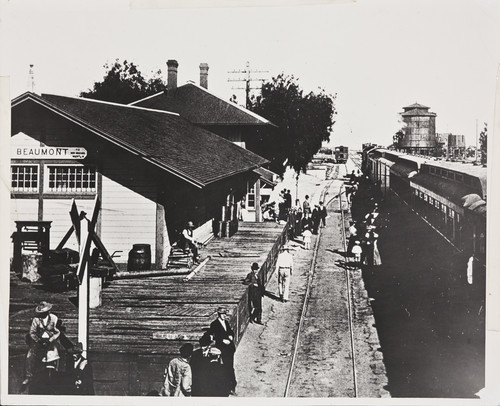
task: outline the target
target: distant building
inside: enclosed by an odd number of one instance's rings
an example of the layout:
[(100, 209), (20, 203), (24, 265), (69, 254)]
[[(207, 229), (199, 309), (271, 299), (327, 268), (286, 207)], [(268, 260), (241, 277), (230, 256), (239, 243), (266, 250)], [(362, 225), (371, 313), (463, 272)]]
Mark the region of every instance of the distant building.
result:
[(436, 136), (438, 147), (439, 153), (436, 155), (441, 155), (446, 156), (447, 159), (460, 159), (464, 157), (466, 148), (465, 139), (465, 135), (457, 135), (450, 133), (437, 133)]
[(448, 152), (447, 157), (456, 159), (464, 156), (466, 147), (465, 140), (465, 135), (459, 135), (449, 134), (448, 139)]
[(410, 154), (435, 155), (438, 144), (436, 136), (435, 125), (436, 114), (429, 111), (429, 107), (424, 106), (420, 104), (416, 103), (403, 108), (404, 112), (400, 113), (405, 124), (403, 141), (402, 139), (400, 149)]

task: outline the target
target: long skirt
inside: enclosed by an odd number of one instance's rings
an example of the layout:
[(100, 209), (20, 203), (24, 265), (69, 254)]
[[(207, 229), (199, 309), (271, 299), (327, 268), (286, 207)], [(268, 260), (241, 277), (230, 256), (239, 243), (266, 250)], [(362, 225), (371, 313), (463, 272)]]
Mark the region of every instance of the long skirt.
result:
[(378, 266), (382, 264), (381, 259), (381, 257), (378, 248), (377, 242), (375, 239), (373, 246), (373, 264), (374, 266)]

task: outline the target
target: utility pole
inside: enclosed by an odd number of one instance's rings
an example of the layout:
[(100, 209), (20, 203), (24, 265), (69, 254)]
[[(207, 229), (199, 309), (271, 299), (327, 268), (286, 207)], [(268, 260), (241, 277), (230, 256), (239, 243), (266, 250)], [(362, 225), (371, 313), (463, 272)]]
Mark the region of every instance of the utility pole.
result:
[(34, 68), (34, 64), (30, 64), (30, 67), (28, 75), (28, 85), (29, 91), (33, 92), (34, 94), (35, 84)]
[[(252, 77), (252, 74), (268, 73), (270, 71), (252, 70), (250, 68), (250, 63), (248, 60), (246, 63), (246, 68), (243, 70), (238, 70), (228, 71), (229, 74), (244, 74), (244, 77), (233, 78), (229, 78), (227, 82), (244, 82), (245, 86), (243, 87), (234, 87), (231, 89), (241, 89), (245, 90), (245, 107), (248, 108), (250, 107), (250, 91), (256, 89), (260, 89), (262, 85), (262, 82), (267, 79), (263, 77), (255, 78), (257, 77)], [(260, 82), (259, 86), (252, 86), (251, 82)]]
[(476, 140), (475, 157), (475, 164), (477, 164), (478, 156), (478, 121), (476, 118)]

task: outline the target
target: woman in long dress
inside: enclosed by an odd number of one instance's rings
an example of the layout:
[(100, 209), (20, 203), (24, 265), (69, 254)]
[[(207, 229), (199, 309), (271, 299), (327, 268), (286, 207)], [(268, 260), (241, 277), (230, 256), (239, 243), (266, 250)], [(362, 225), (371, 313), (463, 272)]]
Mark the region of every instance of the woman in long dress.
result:
[(379, 234), (372, 232), (373, 240), (373, 265), (375, 266), (379, 266), (382, 264), (381, 259), (380, 252), (379, 252), (377, 243)]

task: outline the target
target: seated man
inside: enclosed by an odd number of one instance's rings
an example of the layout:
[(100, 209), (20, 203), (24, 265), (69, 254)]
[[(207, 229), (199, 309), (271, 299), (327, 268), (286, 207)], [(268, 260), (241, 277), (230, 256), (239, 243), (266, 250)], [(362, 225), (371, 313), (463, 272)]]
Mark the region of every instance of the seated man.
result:
[(193, 222), (189, 221), (186, 228), (182, 232), (180, 242), (180, 247), (185, 250), (190, 249), (193, 255), (193, 259), (195, 263), (198, 263), (200, 257), (198, 253), (198, 241), (196, 241), (193, 235), (194, 226)]

